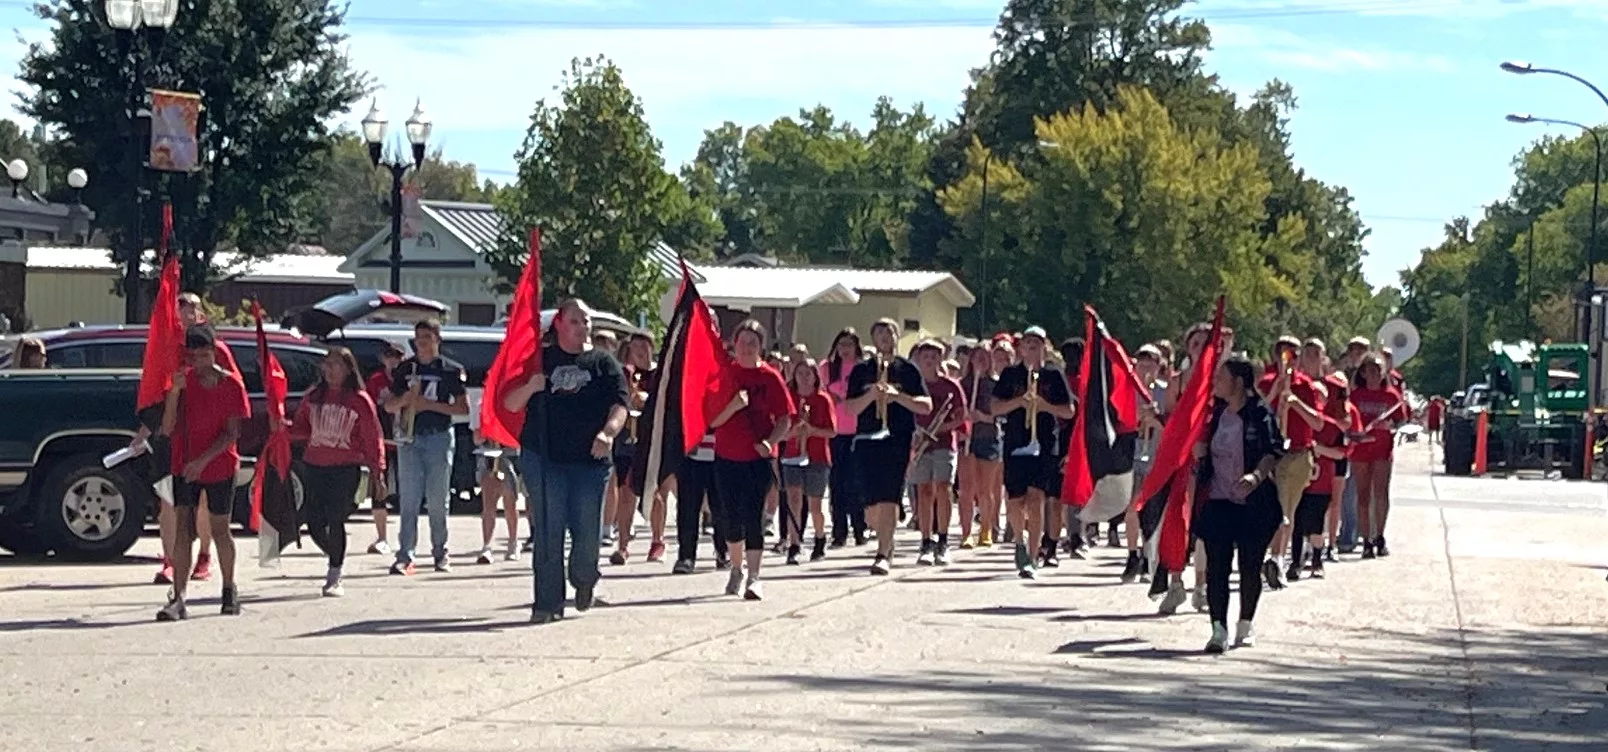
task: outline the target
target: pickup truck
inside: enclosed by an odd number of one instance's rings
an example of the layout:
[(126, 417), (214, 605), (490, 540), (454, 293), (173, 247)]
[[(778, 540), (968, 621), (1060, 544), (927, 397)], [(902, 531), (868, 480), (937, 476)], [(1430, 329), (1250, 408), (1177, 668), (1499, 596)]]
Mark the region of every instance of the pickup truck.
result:
[(102, 457), (128, 445), (139, 427), (132, 406), (138, 390), (139, 372), (134, 370), (0, 370), (0, 466), (0, 547), (27, 556), (54, 551), (64, 559), (101, 560), (119, 557), (137, 541), (153, 508), (154, 494), (146, 478), (149, 461), (138, 458), (111, 469), (103, 468)]

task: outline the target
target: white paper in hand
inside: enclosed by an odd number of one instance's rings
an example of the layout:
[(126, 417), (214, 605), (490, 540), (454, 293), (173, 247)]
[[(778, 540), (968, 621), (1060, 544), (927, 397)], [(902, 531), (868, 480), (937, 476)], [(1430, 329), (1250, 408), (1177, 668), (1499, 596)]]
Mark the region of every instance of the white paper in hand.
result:
[(135, 457), (142, 455), (149, 449), (148, 443), (142, 442), (133, 446), (125, 447), (105, 456), (102, 461), (104, 468), (109, 469)]
[(174, 504), (173, 476), (166, 475), (153, 484), (153, 489), (160, 500), (164, 503), (170, 505)]

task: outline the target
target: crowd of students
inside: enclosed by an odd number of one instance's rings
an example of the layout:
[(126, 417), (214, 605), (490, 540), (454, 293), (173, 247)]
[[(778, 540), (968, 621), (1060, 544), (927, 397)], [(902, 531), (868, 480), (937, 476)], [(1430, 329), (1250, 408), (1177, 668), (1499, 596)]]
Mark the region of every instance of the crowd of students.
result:
[[(701, 534), (712, 530), (714, 569), (727, 572), (726, 594), (759, 601), (768, 537), (789, 566), (827, 558), (831, 550), (871, 545), (869, 573), (883, 577), (895, 566), (895, 533), (902, 519), (920, 534), (916, 565), (948, 565), (952, 531), (961, 551), (1011, 544), (1016, 574), (1029, 580), (1067, 555), (1084, 559), (1104, 523), (1108, 545), (1128, 547), (1123, 582), (1147, 582), (1163, 613), (1173, 613), (1192, 598), (1182, 573), (1157, 570), (1152, 532), (1131, 499), (1150, 467), (1160, 434), (1205, 346), (1210, 327), (1199, 324), (1184, 335), (1183, 353), (1164, 340), (1135, 348), (1131, 368), (1148, 392), (1140, 413), (1131, 484), (1096, 487), (1094, 497), (1068, 507), (1061, 495), (1085, 342), (1075, 337), (1054, 345), (1041, 327), (958, 345), (923, 339), (905, 355), (897, 352), (898, 323), (877, 320), (864, 343), (854, 328), (841, 330), (818, 362), (804, 345), (771, 352), (763, 326), (747, 320), (729, 332), (730, 362), (701, 407), (711, 430), (667, 484), (643, 501), (641, 478), (631, 478), (637, 417), (657, 379), (652, 339), (595, 334), (584, 302), (562, 302), (542, 350), (543, 370), (500, 394), (505, 409), (527, 412), (517, 447), (480, 446), (479, 483), (483, 499), (481, 564), (491, 564), (498, 508), (507, 520), (506, 561), (520, 559), (518, 497), (528, 498), (535, 623), (564, 618), (568, 584), (579, 612), (595, 604), (603, 545), (613, 545), (611, 564), (628, 563), (639, 509), (647, 519), (649, 562), (663, 561), (669, 505), (676, 504), (675, 575), (696, 573)], [(1325, 565), (1360, 548), (1362, 559), (1389, 556), (1386, 529), (1395, 427), (1409, 418), (1403, 385), (1386, 351), (1358, 338), (1331, 360), (1322, 341), (1282, 337), (1261, 368), (1243, 353), (1225, 356), (1212, 377), (1214, 404), (1206, 433), (1193, 450), (1198, 461), (1191, 530), (1194, 608), (1211, 613), (1210, 652), (1226, 650), (1230, 573), (1241, 571), (1237, 646), (1253, 644), (1252, 624), (1262, 590), (1325, 574)], [(351, 352), (335, 346), (323, 361), (322, 377), (283, 427), (303, 449), (305, 507), (310, 536), (329, 557), (324, 595), (343, 596), (347, 518), (363, 496), (372, 497), (377, 537), (368, 552), (393, 556), (392, 575), (414, 575), (419, 515), (429, 516), (433, 570), (450, 571), (446, 518), (454, 417), (471, 413), (462, 366), (440, 355), (439, 323), (417, 326), (413, 357), (391, 347), (365, 383)], [(156, 432), (171, 441), (172, 503), (164, 507), (162, 580), (175, 586), (158, 619), (184, 619), (187, 580), (209, 578), (206, 539), (191, 571), (192, 539), (209, 531), (224, 575), (224, 613), (240, 612), (228, 523), (240, 422), (249, 412), (237, 367), (191, 305), (186, 314), (189, 369), (177, 377)], [(396, 549), (388, 544), (388, 511), (401, 514)]]

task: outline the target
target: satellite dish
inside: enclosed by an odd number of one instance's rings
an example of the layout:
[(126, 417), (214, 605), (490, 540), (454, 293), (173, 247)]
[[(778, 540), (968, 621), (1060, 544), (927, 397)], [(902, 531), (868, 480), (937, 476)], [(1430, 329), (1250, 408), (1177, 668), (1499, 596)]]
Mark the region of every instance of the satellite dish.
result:
[(1381, 347), (1388, 347), (1391, 351), (1394, 365), (1398, 368), (1414, 357), (1419, 349), (1421, 342), (1419, 331), (1412, 323), (1404, 319), (1396, 318), (1385, 322), (1377, 332), (1376, 340)]

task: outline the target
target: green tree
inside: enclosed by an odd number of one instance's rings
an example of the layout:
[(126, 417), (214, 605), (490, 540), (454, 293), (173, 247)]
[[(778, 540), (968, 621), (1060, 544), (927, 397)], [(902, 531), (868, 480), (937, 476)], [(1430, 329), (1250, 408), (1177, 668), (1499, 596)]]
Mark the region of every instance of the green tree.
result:
[[(157, 55), (129, 52), (129, 35), (107, 26), (98, 1), (53, 0), (36, 5), (37, 16), (54, 25), (48, 42), (31, 45), (21, 64), (21, 110), (61, 135), (59, 163), (96, 166), (84, 198), (123, 257), (155, 242), (162, 201), (174, 203), (176, 247), (186, 250), (186, 284), (204, 287), (218, 250), (229, 246), (251, 255), (271, 253), (298, 239), (307, 223), (305, 196), (315, 190), (320, 163), (327, 158), (328, 124), (369, 90), (369, 79), (351, 67), (340, 28), (345, 7), (330, 0), (185, 0)], [(154, 87), (202, 93), (205, 111), (198, 132), (202, 162), (195, 174), (148, 174), (131, 153), (130, 88), (138, 66), (145, 68), (144, 82)], [(132, 198), (142, 186), (153, 195), (138, 208)]]
[(496, 201), (506, 221), (504, 236), (489, 259), (505, 281), (516, 279), (525, 259), (527, 234), (532, 226), (543, 226), (543, 291), (553, 300), (572, 295), (627, 316), (656, 313), (664, 282), (661, 271), (648, 256), (656, 244), (677, 237), (716, 237), (714, 206), (692, 199), (682, 184), (664, 169), (660, 142), (651, 134), (639, 100), (625, 85), (618, 67), (607, 59), (575, 59), (564, 78), (558, 102), (538, 101), (524, 141), (516, 155), (518, 179)]

